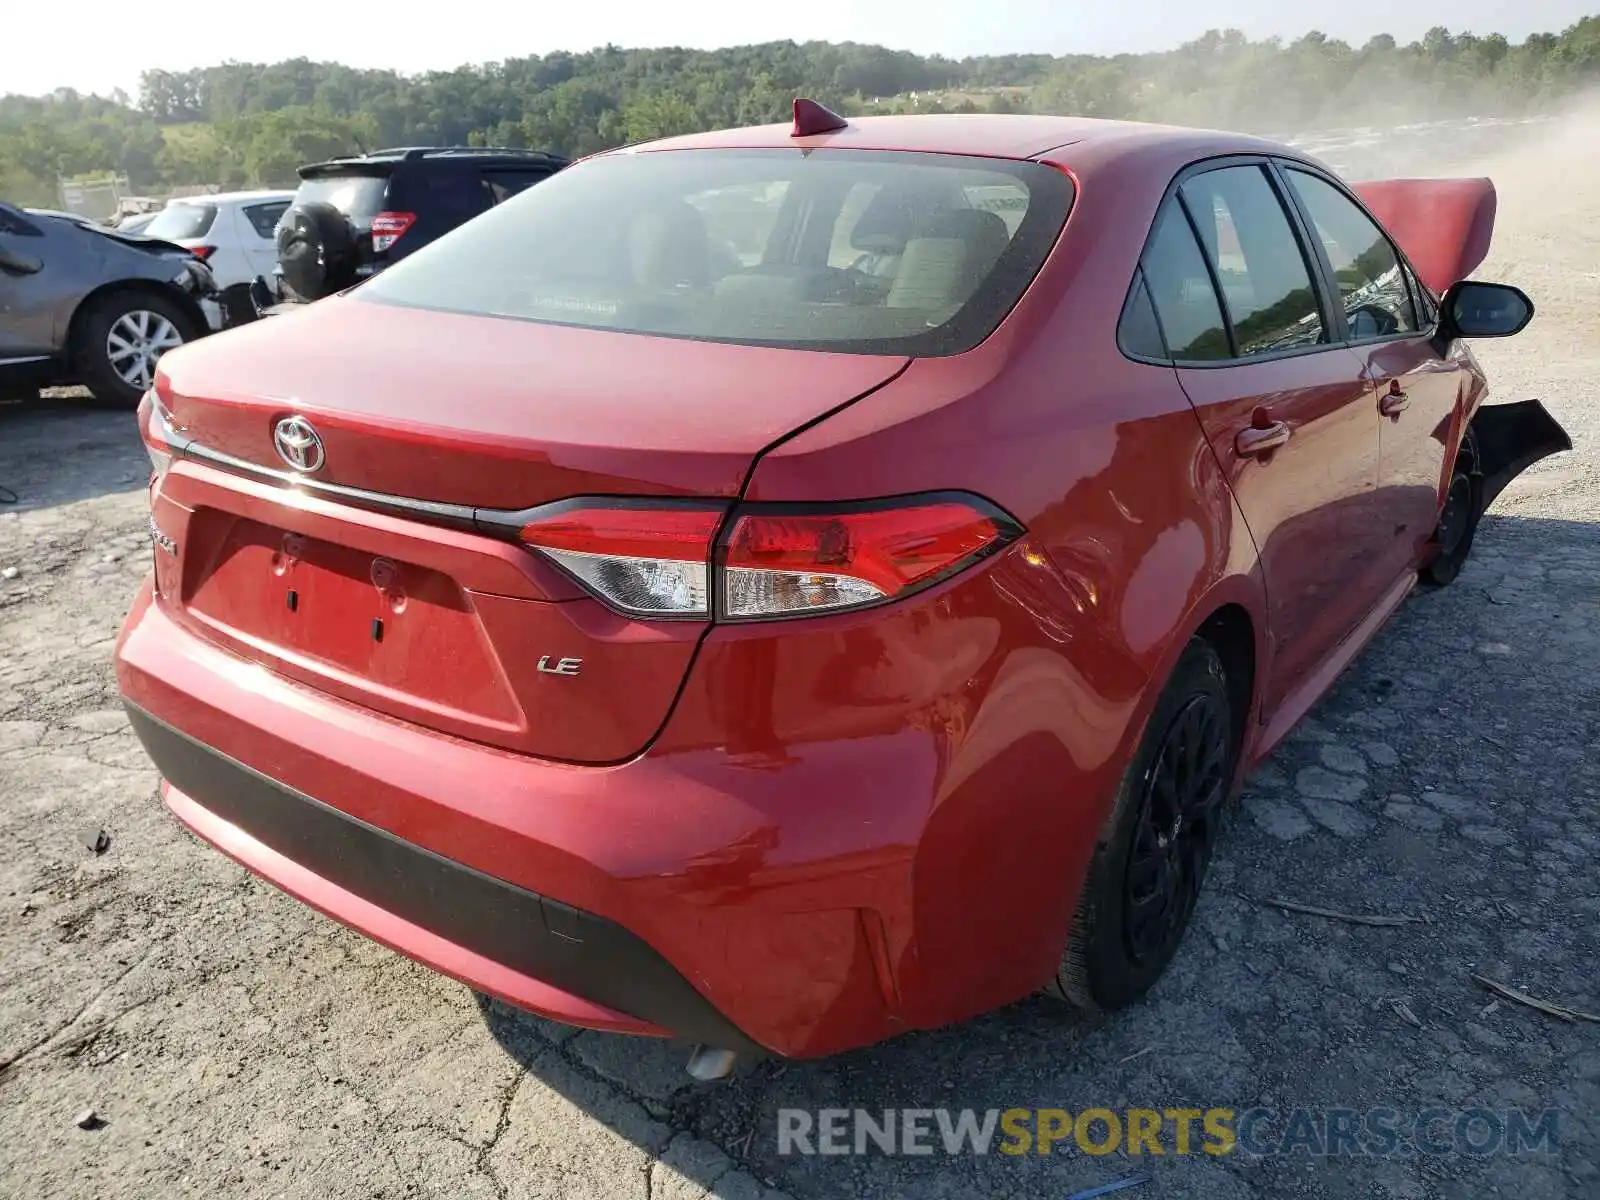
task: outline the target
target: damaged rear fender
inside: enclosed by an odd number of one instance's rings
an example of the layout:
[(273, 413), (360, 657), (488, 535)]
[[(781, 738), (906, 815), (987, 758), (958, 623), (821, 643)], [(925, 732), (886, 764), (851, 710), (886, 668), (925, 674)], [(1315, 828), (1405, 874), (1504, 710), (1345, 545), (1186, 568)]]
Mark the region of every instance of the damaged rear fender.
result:
[(1474, 447), (1474, 471), (1481, 477), (1478, 502), (1480, 512), (1486, 510), (1510, 481), (1534, 463), (1551, 455), (1573, 449), (1570, 437), (1537, 399), (1514, 403), (1486, 405), (1479, 408), (1469, 424), (1471, 442)]

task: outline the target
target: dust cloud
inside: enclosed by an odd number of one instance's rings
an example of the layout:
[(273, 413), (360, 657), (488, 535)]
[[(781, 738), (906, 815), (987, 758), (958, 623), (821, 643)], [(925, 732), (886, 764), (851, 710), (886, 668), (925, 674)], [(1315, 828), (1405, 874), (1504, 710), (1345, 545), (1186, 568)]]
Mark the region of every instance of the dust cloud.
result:
[(1573, 437), (1575, 452), (1544, 461), (1517, 482), (1496, 508), (1514, 507), (1537, 496), (1561, 508), (1581, 504), (1583, 493), (1600, 484), (1600, 266), (1600, 92), (1591, 92), (1553, 119), (1510, 131), (1503, 147), (1481, 153), (1423, 159), (1408, 174), (1483, 175), (1493, 179), (1500, 200), (1490, 257), (1473, 273), (1476, 278), (1514, 284), (1533, 297), (1537, 315), (1527, 330), (1512, 339), (1474, 342), (1473, 350), (1488, 372), (1494, 400), (1541, 399)]

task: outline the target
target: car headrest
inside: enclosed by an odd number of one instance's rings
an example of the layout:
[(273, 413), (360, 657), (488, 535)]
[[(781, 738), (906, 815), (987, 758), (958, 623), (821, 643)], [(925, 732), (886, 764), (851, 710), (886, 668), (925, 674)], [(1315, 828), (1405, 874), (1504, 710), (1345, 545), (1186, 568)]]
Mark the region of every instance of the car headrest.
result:
[(655, 287), (705, 286), (710, 278), (710, 245), (704, 219), (700, 212), (684, 200), (655, 205), (636, 217), (629, 230), (629, 249), (635, 279), (642, 284)]
[(930, 217), (919, 226), (916, 232), (918, 238), (954, 239), (963, 243), (968, 247), (968, 269), (973, 275), (974, 285), (990, 270), (1009, 244), (1010, 234), (1003, 219), (993, 212), (971, 208), (948, 210)]
[(884, 254), (900, 254), (912, 233), (916, 217), (915, 211), (903, 193), (884, 188), (879, 190), (862, 213), (851, 233), (852, 248), (868, 252)]
[(987, 275), (1010, 242), (1004, 221), (995, 214), (980, 210), (966, 209), (943, 212), (925, 220), (907, 243), (885, 303), (887, 307), (912, 307), (936, 311), (961, 305)]

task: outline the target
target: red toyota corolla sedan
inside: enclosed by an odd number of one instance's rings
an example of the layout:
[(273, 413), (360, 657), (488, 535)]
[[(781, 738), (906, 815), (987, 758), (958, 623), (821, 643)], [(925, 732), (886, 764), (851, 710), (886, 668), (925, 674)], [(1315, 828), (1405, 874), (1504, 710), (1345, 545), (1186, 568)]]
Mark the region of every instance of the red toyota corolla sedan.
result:
[(1080, 1004), (1112, 1009), (1144, 994), (1178, 948), (1230, 796), (1417, 584), (1455, 576), (1484, 505), (1527, 463), (1570, 444), (1537, 402), (1480, 408), (1486, 384), (1462, 337), (1514, 334), (1533, 314), (1516, 289), (1460, 280), (1485, 254), (1494, 208), (1488, 181), (1390, 183), (1354, 189), (1287, 146), (1230, 134), (1052, 117), (890, 117), (850, 123), (801, 101), (795, 125), (695, 135), (607, 153), (574, 166), (342, 296), (173, 352), (139, 414), (152, 459), (153, 567), (116, 648), (119, 685), (177, 818), (256, 873), (365, 934), (513, 1005), (580, 1026), (698, 1042), (716, 1074), (734, 1052), (817, 1056), (968, 1017), (1045, 987)]

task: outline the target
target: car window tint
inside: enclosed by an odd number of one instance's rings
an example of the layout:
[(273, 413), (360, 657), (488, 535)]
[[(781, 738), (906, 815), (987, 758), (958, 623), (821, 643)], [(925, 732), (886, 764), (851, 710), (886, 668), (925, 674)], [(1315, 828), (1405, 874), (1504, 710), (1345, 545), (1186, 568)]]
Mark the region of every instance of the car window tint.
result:
[(493, 206), (494, 198), (489, 185), (475, 169), (422, 169), (401, 179), (393, 204), (398, 210), (415, 212), (419, 218), (438, 223), (448, 228), (469, 220)]
[(1218, 276), (1232, 324), (1239, 357), (1247, 357), (1318, 345), (1329, 340), (1306, 259), (1288, 217), (1263, 170), (1255, 165), (1210, 170), (1189, 180), (1180, 189)]
[(1136, 279), (1125, 304), (1118, 328), (1118, 346), (1126, 354), (1141, 358), (1164, 360), (1168, 357), (1147, 286), (1142, 273)]
[(209, 232), (217, 214), (216, 205), (173, 202), (163, 209), (145, 229), (143, 234), (155, 238), (171, 240), (204, 237)]
[(1224, 360), (1232, 356), (1226, 326), (1213, 284), (1190, 224), (1176, 199), (1169, 200), (1157, 218), (1155, 231), (1143, 259), (1143, 274), (1171, 356), (1180, 361)]
[(483, 177), (491, 193), (493, 202), (498, 204), (521, 192), (548, 177), (551, 172), (508, 169), (485, 170)]
[[(1071, 179), (1061, 171), (1031, 162), (892, 151), (783, 148), (605, 155), (560, 172), (362, 285), (365, 300), (691, 339), (834, 351), (928, 355), (959, 353), (987, 337), (1016, 303), (1056, 243), (1073, 197)], [(1003, 216), (970, 201), (998, 193), (1026, 194), (1027, 204), (1013, 233)], [(872, 255), (871, 270), (856, 260)], [(847, 238), (836, 226), (850, 220)]]
[(287, 201), (277, 201), (263, 204), (246, 206), (243, 211), (245, 216), (257, 234), (263, 238), (273, 238), (277, 224), (288, 206)]
[(1285, 172), (1306, 209), (1331, 265), (1353, 339), (1396, 335), (1416, 331), (1417, 321), (1399, 259), (1387, 236), (1351, 199), (1325, 180), (1305, 172), (1291, 169)]

